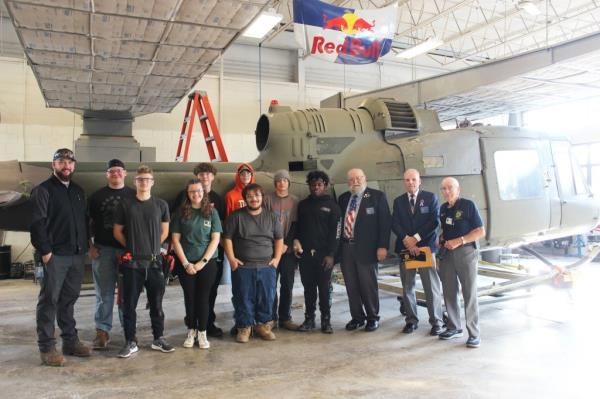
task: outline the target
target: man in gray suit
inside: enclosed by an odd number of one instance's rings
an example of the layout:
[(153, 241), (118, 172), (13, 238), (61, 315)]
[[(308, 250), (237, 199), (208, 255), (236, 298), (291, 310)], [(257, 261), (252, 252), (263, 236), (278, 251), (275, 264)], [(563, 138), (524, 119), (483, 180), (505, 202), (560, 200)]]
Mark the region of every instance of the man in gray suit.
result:
[[(435, 252), (436, 231), (439, 225), (439, 210), (437, 198), (435, 194), (420, 189), (421, 181), (419, 172), (414, 169), (407, 169), (404, 174), (404, 182), (406, 193), (394, 199), (393, 210), (392, 229), (397, 237), (395, 249), (397, 253), (406, 251), (415, 256), (420, 253), (419, 247), (429, 246), (432, 252)], [(431, 325), (430, 335), (437, 336), (442, 332), (442, 323), (441, 284), (435, 262), (435, 257), (433, 257), (433, 267), (419, 268), (418, 270), (425, 293), (430, 325)], [(400, 268), (400, 273), (403, 289), (403, 303), (406, 310), (406, 324), (402, 331), (407, 334), (415, 331), (418, 326), (418, 320), (415, 286), (416, 275), (417, 269), (407, 269), (405, 263), (401, 261)]]

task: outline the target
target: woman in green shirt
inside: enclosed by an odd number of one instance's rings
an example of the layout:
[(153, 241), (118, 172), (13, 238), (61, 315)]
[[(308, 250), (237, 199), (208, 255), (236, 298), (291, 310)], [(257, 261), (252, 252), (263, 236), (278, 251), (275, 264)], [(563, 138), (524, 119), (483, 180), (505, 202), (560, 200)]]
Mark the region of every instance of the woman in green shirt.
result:
[(222, 229), (217, 211), (211, 206), (208, 196), (204, 194), (202, 186), (198, 179), (193, 179), (187, 182), (185, 199), (172, 221), (171, 229), (173, 246), (177, 257), (177, 269), (184, 296), (186, 315), (184, 320), (189, 332), (182, 346), (192, 348), (197, 338), (200, 348), (206, 349), (210, 347), (206, 335), (209, 307), (209, 294), (217, 273), (216, 259), (218, 246)]

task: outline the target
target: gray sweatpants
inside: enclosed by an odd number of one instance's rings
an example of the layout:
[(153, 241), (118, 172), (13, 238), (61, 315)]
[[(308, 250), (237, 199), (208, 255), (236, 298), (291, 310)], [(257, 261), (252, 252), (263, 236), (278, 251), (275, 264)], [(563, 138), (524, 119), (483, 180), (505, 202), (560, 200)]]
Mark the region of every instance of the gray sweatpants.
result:
[(462, 288), (462, 293), (464, 302), (466, 325), (469, 335), (473, 337), (478, 337), (480, 333), (478, 322), (479, 313), (478, 309), (477, 284), (478, 250), (471, 245), (465, 245), (450, 251), (445, 251), (443, 258), (439, 260), (440, 266), (440, 272), (444, 298), (448, 316), (447, 329), (460, 329), (461, 325), (459, 296), (459, 288)]

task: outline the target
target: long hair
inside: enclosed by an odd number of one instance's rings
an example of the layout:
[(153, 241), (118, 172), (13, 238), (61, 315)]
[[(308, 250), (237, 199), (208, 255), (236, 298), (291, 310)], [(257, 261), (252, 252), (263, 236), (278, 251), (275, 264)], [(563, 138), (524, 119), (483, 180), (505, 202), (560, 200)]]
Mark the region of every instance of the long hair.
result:
[[(196, 184), (201, 184), (200, 180), (196, 178), (189, 180), (186, 185), (184, 201), (180, 208), (180, 214), (183, 219), (189, 220), (192, 216), (192, 205), (189, 196), (188, 191), (190, 186)], [(207, 219), (210, 219), (212, 211), (212, 208), (208, 197), (208, 193), (203, 191), (203, 197), (200, 203), (200, 207), (202, 216)]]

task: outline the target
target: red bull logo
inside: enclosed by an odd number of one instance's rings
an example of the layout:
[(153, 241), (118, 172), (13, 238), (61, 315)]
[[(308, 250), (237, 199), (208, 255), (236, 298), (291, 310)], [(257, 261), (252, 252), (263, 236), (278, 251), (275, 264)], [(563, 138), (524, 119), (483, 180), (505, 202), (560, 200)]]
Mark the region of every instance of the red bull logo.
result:
[(346, 13), (341, 16), (330, 18), (323, 14), (323, 28), (326, 29), (338, 30), (348, 35), (355, 35), (355, 34), (367, 31), (373, 32), (373, 28), (375, 27), (376, 22), (374, 19), (371, 24), (364, 19), (353, 13)]
[(346, 38), (342, 44), (337, 44), (330, 41), (326, 41), (325, 37), (321, 36), (314, 36), (310, 54), (331, 54), (336, 53), (340, 55), (346, 55), (370, 59), (376, 59), (380, 56), (381, 50), (381, 43), (379, 40), (375, 40), (369, 43), (357, 38)]

